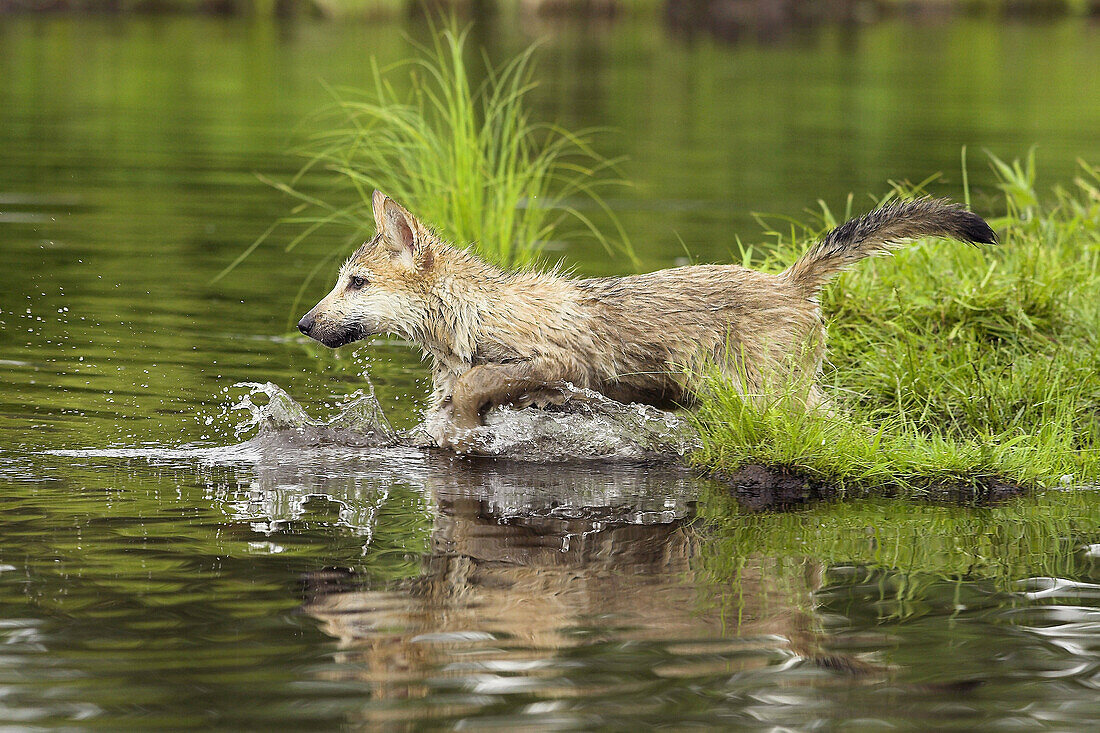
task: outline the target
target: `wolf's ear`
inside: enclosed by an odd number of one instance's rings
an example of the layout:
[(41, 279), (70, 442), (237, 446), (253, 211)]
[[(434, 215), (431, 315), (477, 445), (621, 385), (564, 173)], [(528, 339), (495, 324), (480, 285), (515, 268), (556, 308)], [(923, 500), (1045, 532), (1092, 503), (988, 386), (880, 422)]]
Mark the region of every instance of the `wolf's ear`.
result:
[(423, 240), (423, 229), (419, 222), (404, 208), (379, 191), (375, 190), (372, 197), (373, 212), (377, 229), (381, 235), (383, 244), (395, 259), (411, 270), (425, 269), (430, 264), (431, 254)]

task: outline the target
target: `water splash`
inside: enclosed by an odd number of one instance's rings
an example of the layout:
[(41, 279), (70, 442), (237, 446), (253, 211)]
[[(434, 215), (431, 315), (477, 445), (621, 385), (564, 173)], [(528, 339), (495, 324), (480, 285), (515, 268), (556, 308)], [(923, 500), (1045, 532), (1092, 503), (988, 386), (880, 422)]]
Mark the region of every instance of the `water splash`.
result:
[[(476, 429), (470, 439), (473, 454), (533, 462), (555, 462), (575, 460), (667, 460), (680, 458), (698, 446), (697, 437), (688, 422), (677, 414), (638, 404), (622, 404), (590, 390), (576, 390), (567, 404), (549, 409), (497, 407), (486, 414), (485, 425)], [(336, 445), (352, 447), (426, 447), (435, 443), (430, 436), (438, 433), (440, 415), (430, 415), (423, 423), (403, 433), (393, 431), (371, 389), (351, 396), (331, 420), (321, 421), (311, 418), (289, 394), (273, 383), (243, 383), (234, 386), (249, 390), (224, 412), (247, 411), (248, 417), (234, 426), (234, 436), (239, 440), (254, 432), (248, 444), (254, 447), (270, 447), (274, 444), (297, 447)]]
[[(369, 382), (367, 389), (351, 394), (339, 405), (336, 414), (327, 420), (312, 418), (295, 399), (275, 383), (240, 382), (225, 390), (228, 396), (217, 414), (200, 419), (208, 426), (221, 422), (232, 426), (222, 433), (237, 442), (224, 446), (192, 445), (50, 452), (59, 454), (140, 457), (165, 460), (196, 459), (207, 463), (277, 461), (301, 458), (303, 449), (314, 455), (368, 448), (424, 449), (436, 444), (431, 436), (439, 434), (441, 416), (433, 415), (409, 431), (396, 431), (388, 422)], [(470, 438), (471, 454), (540, 463), (571, 461), (675, 461), (696, 448), (699, 441), (689, 422), (677, 414), (638, 404), (621, 404), (589, 390), (575, 390), (568, 403), (547, 409), (498, 407), (488, 412), (484, 425), (474, 430)]]
[[(497, 407), (487, 413), (484, 425), (474, 430), (468, 438), (470, 452), (479, 455), (538, 462), (550, 462), (574, 460), (643, 460), (680, 458), (698, 447), (698, 440), (688, 421), (679, 415), (642, 404), (622, 404), (593, 391), (573, 388), (571, 397), (565, 404), (547, 409)], [(430, 416), (420, 428), (429, 435), (437, 435), (441, 429), (440, 416)]]
[(293, 398), (277, 385), (268, 383), (237, 383), (233, 388), (249, 390), (224, 412), (244, 411), (249, 415), (233, 427), (233, 434), (240, 441), (250, 433), (255, 432), (249, 443), (260, 444), (274, 441), (299, 447), (329, 445), (338, 445), (352, 447), (375, 447), (392, 446), (398, 443), (397, 435), (386, 418), (374, 394), (373, 387), (349, 396), (336, 416), (326, 421), (312, 419)]

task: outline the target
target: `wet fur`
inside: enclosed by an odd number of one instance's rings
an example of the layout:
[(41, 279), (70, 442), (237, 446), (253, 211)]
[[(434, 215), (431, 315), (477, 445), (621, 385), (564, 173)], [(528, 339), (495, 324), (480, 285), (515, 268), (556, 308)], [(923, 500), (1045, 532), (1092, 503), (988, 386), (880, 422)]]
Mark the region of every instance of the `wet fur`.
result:
[(770, 393), (777, 383), (803, 383), (806, 405), (819, 405), (825, 400), (815, 381), (825, 353), (825, 331), (818, 302), (821, 287), (839, 272), (867, 256), (887, 252), (910, 240), (926, 236), (943, 236), (973, 243), (994, 243), (995, 234), (981, 218), (945, 200), (926, 199), (888, 204), (831, 231), (787, 270), (775, 276), (735, 265), (697, 265), (617, 278), (574, 279), (555, 272), (505, 272), (440, 239), (395, 202), (376, 191), (373, 204), (378, 233), (342, 266), (335, 288), (301, 320), (300, 330), (333, 348), (373, 334), (391, 333), (420, 346), (433, 363), (433, 391), (430, 410), (440, 428), (434, 438), (442, 445), (461, 449), (465, 432), (480, 424), (485, 410), (499, 404), (523, 405), (562, 401), (571, 387), (593, 390), (622, 402), (643, 402), (659, 406), (688, 405), (694, 400), (688, 376), (707, 362), (718, 363), (748, 397)]

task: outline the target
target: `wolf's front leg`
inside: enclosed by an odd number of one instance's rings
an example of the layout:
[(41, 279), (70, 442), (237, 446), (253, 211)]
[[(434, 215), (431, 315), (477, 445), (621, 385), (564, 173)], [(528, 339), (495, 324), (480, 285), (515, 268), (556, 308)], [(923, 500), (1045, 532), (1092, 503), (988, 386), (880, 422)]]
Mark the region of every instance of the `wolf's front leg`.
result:
[(482, 425), (485, 412), (498, 405), (560, 404), (568, 398), (568, 385), (560, 378), (547, 378), (548, 373), (539, 370), (537, 362), (520, 362), (512, 364), (491, 364), (475, 366), (462, 375), (457, 381), (449, 401), (440, 409), (450, 414), (439, 445), (461, 452), (469, 452), (474, 429)]

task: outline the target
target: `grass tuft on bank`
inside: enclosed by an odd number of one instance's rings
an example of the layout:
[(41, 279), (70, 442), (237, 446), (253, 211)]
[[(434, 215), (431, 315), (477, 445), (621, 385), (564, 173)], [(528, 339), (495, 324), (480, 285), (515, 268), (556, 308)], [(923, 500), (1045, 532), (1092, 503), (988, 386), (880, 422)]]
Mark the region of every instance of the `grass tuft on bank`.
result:
[[(701, 376), (703, 398), (695, 417), (702, 444), (693, 461), (719, 474), (730, 474), (751, 463), (792, 472), (850, 495), (886, 493), (909, 495), (1006, 482), (1030, 488), (1055, 484), (1072, 475), (1072, 483), (1092, 483), (1100, 476), (1100, 212), (1100, 169), (1083, 164), (1072, 188), (1057, 188), (1045, 203), (1035, 191), (1035, 160), (1011, 163), (992, 158), (1003, 196), (1004, 215), (992, 221), (1002, 244), (979, 248), (943, 241), (920, 241), (891, 257), (865, 261), (826, 288), (821, 301), (828, 325), (828, 362), (822, 379), (836, 407), (831, 415), (801, 411), (790, 396), (780, 396), (763, 406), (745, 401), (716, 371)], [(756, 267), (778, 272), (804, 250), (807, 243), (838, 222), (824, 207), (819, 225), (769, 231), (777, 246), (757, 262), (750, 251), (742, 257)], [(890, 196), (915, 194), (898, 188)]]
[[(322, 228), (343, 227), (348, 233), (348, 250), (374, 234), (371, 195), (376, 188), (396, 199), (452, 243), (471, 246), (482, 258), (506, 268), (526, 268), (538, 263), (549, 240), (562, 235), (586, 236), (609, 252), (634, 260), (629, 240), (601, 193), (607, 188), (624, 184), (613, 172), (618, 161), (604, 158), (591, 145), (599, 130), (570, 131), (554, 124), (534, 120), (527, 101), (533, 87), (533, 46), (497, 66), (469, 47), (467, 32), (451, 28), (433, 31), (431, 45), (419, 48), (417, 57), (387, 69), (372, 65), (372, 86), (365, 90), (330, 89), (334, 102), (314, 123), (319, 130), (298, 151), (307, 161), (290, 181), (268, 181), (299, 202), (291, 214), (275, 223), (217, 277), (221, 278), (243, 261), (281, 225), (300, 230), (285, 247), (289, 250)], [(314, 275), (346, 250), (318, 263)]]

